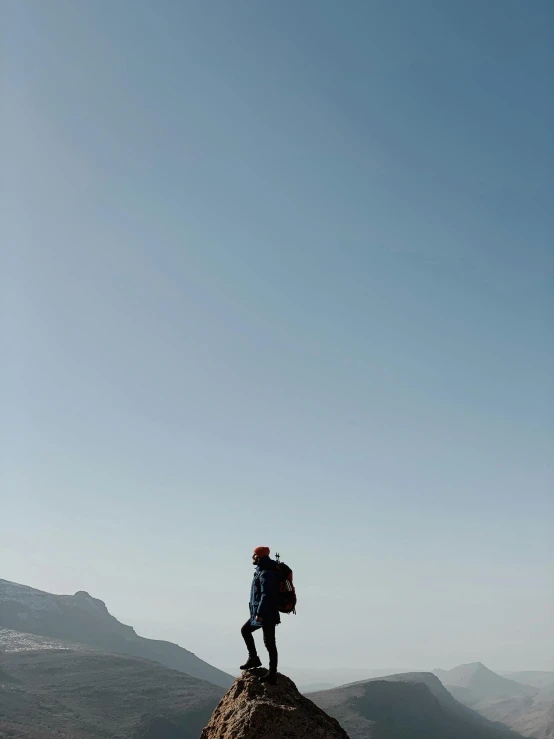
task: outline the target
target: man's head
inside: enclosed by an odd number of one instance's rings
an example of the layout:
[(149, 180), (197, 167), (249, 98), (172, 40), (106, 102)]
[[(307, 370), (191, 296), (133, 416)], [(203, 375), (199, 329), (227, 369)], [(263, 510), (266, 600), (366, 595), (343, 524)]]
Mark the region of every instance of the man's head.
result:
[(269, 556), (270, 550), (268, 547), (260, 546), (255, 548), (252, 555), (253, 565), (257, 565), (260, 559), (264, 557)]

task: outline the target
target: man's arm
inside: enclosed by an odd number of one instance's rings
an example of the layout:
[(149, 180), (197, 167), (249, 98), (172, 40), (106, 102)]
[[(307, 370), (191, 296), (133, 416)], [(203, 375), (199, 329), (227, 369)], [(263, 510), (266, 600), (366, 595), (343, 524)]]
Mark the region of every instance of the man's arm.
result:
[(276, 584), (275, 573), (270, 570), (264, 570), (261, 574), (260, 578), (261, 592), (261, 597), (256, 616), (256, 620), (261, 622), (271, 608), (275, 603), (275, 594)]

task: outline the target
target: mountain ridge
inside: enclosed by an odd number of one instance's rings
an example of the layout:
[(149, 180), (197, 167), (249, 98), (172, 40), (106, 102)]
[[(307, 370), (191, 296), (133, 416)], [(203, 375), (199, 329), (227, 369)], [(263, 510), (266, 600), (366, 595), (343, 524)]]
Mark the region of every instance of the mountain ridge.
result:
[(364, 739), (375, 736), (391, 739), (418, 739), (423, 736), (427, 739), (466, 739), (470, 736), (474, 739), (519, 739), (520, 735), (502, 725), (490, 721), (458, 702), (431, 672), (423, 673), (406, 673), (356, 682), (326, 691), (310, 693), (310, 699), (331, 715), (337, 718), (352, 739)]
[(435, 669), (434, 674), (447, 686), (453, 686), (470, 690), (477, 693), (482, 697), (492, 697), (496, 698), (511, 697), (515, 695), (534, 696), (538, 690), (532, 686), (528, 686), (498, 674), (489, 669), (481, 662), (462, 664), (448, 671)]
[(60, 639), (75, 643), (85, 644), (112, 653), (119, 653), (152, 660), (202, 680), (227, 688), (233, 683), (233, 677), (206, 662), (181, 646), (165, 641), (150, 639), (138, 635), (132, 627), (121, 623), (110, 614), (104, 602), (91, 596), (85, 591), (78, 591), (73, 595), (57, 595), (6, 580), (0, 578), (0, 628)]

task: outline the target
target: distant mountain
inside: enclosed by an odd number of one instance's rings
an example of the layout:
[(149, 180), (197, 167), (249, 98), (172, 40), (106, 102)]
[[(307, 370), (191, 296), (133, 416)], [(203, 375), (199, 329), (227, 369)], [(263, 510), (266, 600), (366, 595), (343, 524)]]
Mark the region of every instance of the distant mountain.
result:
[(317, 705), (339, 721), (351, 739), (367, 739), (371, 737), (383, 739), (516, 739), (519, 735), (501, 725), (489, 721), (457, 701), (444, 687), (436, 676), (430, 673), (407, 673), (350, 684), (324, 692), (310, 693), (309, 697)]
[(469, 691), (480, 699), (501, 698), (511, 698), (517, 696), (534, 696), (538, 690), (532, 686), (524, 685), (511, 679), (501, 676), (487, 668), (482, 663), (478, 662), (458, 666), (449, 671), (435, 670), (434, 673), (446, 687), (457, 687)]
[(234, 682), (232, 677), (203, 661), (187, 650), (173, 643), (149, 639), (138, 636), (132, 627), (122, 624), (109, 613), (104, 603), (81, 590), (74, 595), (55, 595), (0, 579), (0, 628), (9, 629), (89, 645), (108, 652), (127, 654), (159, 662), (167, 667), (226, 688)]
[[(12, 739), (197, 739), (224, 692), (222, 688), (167, 668), (157, 663), (124, 655), (107, 654), (88, 648), (48, 648), (48, 638), (34, 637), (37, 649), (14, 652), (0, 652), (0, 736)], [(9, 636), (4, 633), (4, 647)]]
[[(286, 674), (294, 681), (298, 688), (303, 693), (316, 690), (324, 690), (350, 683), (388, 675), (414, 671), (413, 669), (391, 668), (329, 668), (289, 667)], [(224, 668), (225, 672), (238, 677), (241, 673), (237, 668)]]
[[(535, 673), (531, 672), (515, 673), (509, 677), (496, 674), (479, 662), (460, 666), (448, 671), (436, 670), (435, 673), (456, 699), (488, 719), (500, 722), (524, 735), (538, 739), (554, 739), (554, 682), (548, 679), (549, 673)], [(539, 682), (540, 686), (522, 683), (514, 679), (514, 674)]]
[(523, 684), (533, 686), (538, 688), (542, 688), (550, 686), (554, 686), (554, 671), (521, 671), (517, 672), (500, 673), (502, 676)]

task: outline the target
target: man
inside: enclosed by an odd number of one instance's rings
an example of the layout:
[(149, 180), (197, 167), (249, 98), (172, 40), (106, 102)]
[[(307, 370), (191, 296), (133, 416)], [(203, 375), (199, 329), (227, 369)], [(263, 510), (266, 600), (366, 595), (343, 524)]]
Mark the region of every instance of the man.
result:
[(275, 570), (276, 562), (270, 559), (270, 549), (266, 547), (257, 547), (253, 553), (252, 561), (256, 568), (253, 579), (249, 606), (250, 610), (250, 619), (243, 625), (241, 632), (247, 647), (249, 656), (247, 662), (241, 666), (242, 670), (251, 669), (263, 665), (257, 653), (253, 635), (254, 630), (262, 629), (264, 642), (269, 654), (269, 670), (268, 674), (260, 678), (260, 681), (275, 685), (277, 681), (277, 673), (278, 655), (275, 638), (275, 628), (280, 622), (280, 616), (277, 604), (278, 582)]

